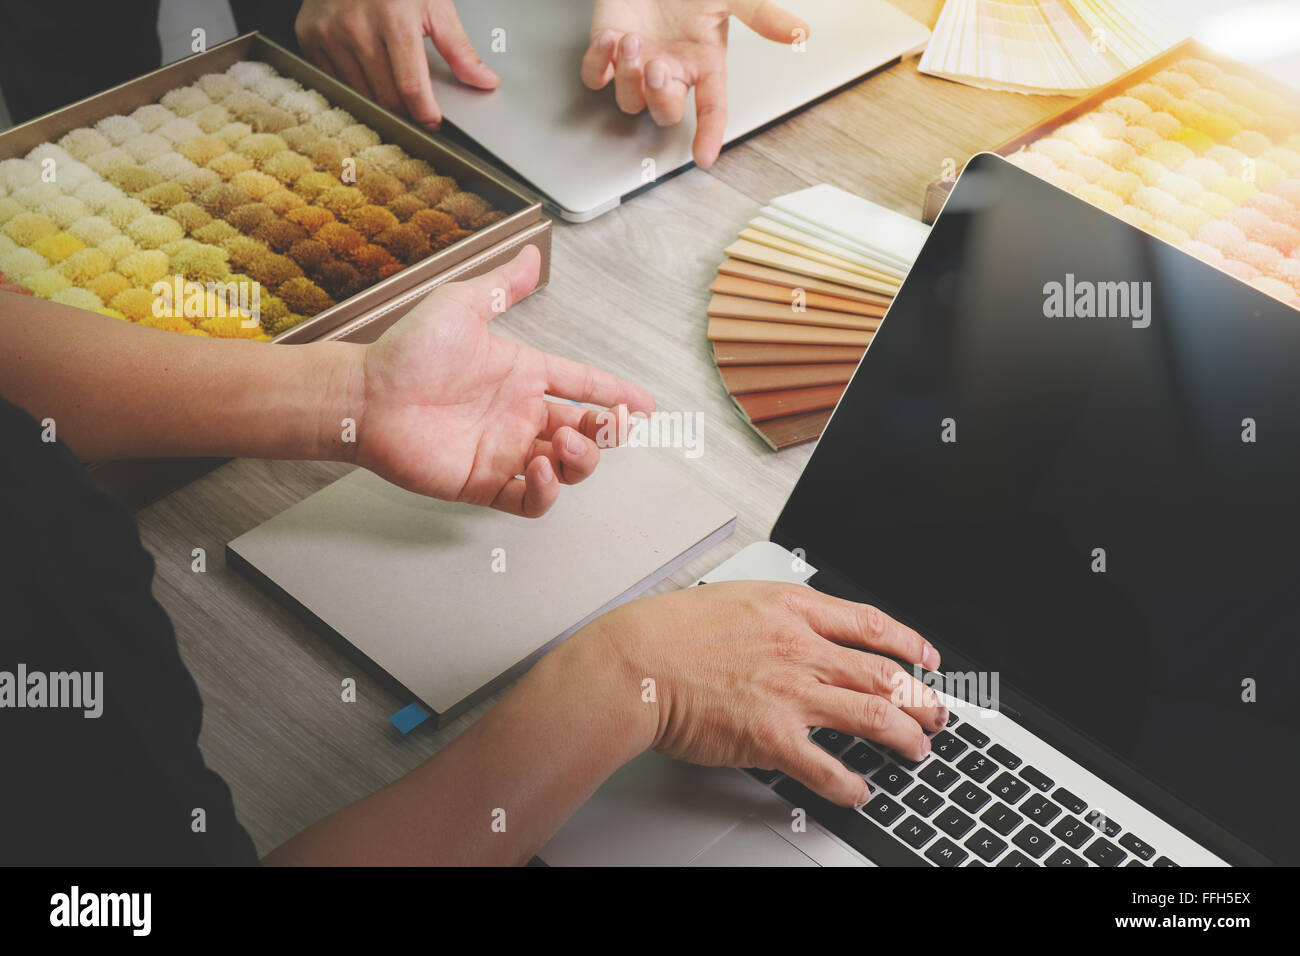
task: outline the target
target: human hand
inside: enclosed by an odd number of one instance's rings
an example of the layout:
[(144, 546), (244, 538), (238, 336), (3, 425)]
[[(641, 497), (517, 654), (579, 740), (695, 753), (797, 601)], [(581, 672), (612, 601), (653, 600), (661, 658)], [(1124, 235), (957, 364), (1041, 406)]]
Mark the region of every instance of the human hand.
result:
[(441, 124), (442, 115), (433, 91), (424, 44), (427, 35), (459, 81), (483, 89), (494, 89), (500, 81), (497, 75), (480, 60), (460, 21), (452, 0), (304, 0), (294, 26), (307, 59), (389, 111), (407, 113), (416, 123), (431, 129)]
[(863, 779), (809, 739), (810, 728), (824, 726), (882, 743), (910, 759), (920, 760), (931, 751), (928, 735), (945, 727), (948, 715), (934, 691), (884, 654), (934, 670), (940, 664), (938, 652), (919, 635), (872, 607), (830, 597), (806, 586), (747, 581), (712, 584), (630, 602), (592, 622), (583, 640), (604, 642), (604, 652), (621, 666), (628, 694), (640, 694), (646, 677), (654, 680), (656, 704), (642, 704), (648, 742), (658, 752), (697, 764), (768, 768), (785, 772), (836, 804), (861, 806), (870, 794)]
[(726, 53), (729, 19), (733, 15), (766, 39), (786, 43), (808, 36), (808, 24), (769, 0), (595, 0), (590, 43), (582, 61), (581, 76), (588, 88), (603, 89), (613, 78), (617, 103), (623, 111), (636, 114), (648, 107), (655, 122), (664, 127), (681, 122), (687, 93), (694, 87), (698, 123), (692, 150), (696, 164), (705, 169), (720, 155), (726, 124)]
[[(487, 322), (523, 297), (537, 282), (541, 255), (529, 245), (511, 262), (477, 278), (441, 286), (374, 343), (348, 354), (349, 372), (338, 377), (354, 398), (341, 406), (362, 408), (356, 423), (355, 461), (400, 486), (432, 497), (477, 504), (528, 517), (539, 517), (555, 503), (562, 485), (580, 482), (594, 470), (599, 458), (598, 437), (625, 435), (628, 414), (652, 412), (655, 400), (643, 389), (596, 369), (490, 334)], [(547, 395), (616, 408), (600, 412), (543, 398)]]

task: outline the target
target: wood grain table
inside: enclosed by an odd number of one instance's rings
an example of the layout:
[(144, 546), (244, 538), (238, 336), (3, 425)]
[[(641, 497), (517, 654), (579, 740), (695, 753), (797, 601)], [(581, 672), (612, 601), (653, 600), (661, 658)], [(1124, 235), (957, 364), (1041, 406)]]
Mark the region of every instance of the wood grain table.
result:
[[(945, 161), (961, 162), (1067, 105), (1067, 99), (986, 92), (919, 75), (911, 57), (725, 152), (713, 169), (684, 172), (588, 224), (555, 223), (551, 284), (494, 322), (495, 331), (542, 349), (590, 362), (650, 388), (662, 409), (704, 413), (704, 455), (681, 465), (733, 506), (740, 516), (733, 536), (671, 577), (660, 589), (685, 585), (747, 544), (765, 538), (812, 449), (810, 444), (773, 454), (743, 425), (720, 384), (705, 336), (707, 290), (726, 245), (770, 197), (825, 181), (919, 219), (925, 185), (942, 175)], [(433, 754), (491, 705), (485, 704), (439, 731), (425, 726), (402, 738), (386, 719), (408, 702), (390, 694), (295, 616), (224, 563), (225, 543), (348, 472), (348, 465), (236, 460), (138, 512), (143, 542), (158, 561), (154, 592), (174, 621), (182, 653), (206, 701), (201, 746), (207, 761), (231, 785), (239, 817), (263, 853), (310, 823), (382, 786)], [(899, 0), (901, 8), (932, 27), (942, 0)], [(357, 679), (357, 702), (345, 703), (339, 690), (345, 676)], [(207, 572), (191, 571), (193, 548), (206, 549)]]

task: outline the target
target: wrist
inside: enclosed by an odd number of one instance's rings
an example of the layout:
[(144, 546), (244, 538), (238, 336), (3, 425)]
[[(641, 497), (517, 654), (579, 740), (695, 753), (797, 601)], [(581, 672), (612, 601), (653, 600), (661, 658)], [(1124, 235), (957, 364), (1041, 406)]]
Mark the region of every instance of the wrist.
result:
[(314, 426), (315, 432), (311, 442), (315, 450), (311, 457), (317, 460), (356, 462), (365, 406), (365, 345), (341, 342), (319, 342), (302, 347), (307, 354), (307, 374), (310, 385), (307, 394), (315, 394), (318, 412)]
[(604, 615), (584, 627), (547, 658), (562, 670), (569, 685), (579, 691), (584, 699), (591, 703), (593, 719), (605, 720), (626, 747), (624, 759), (629, 760), (655, 746), (659, 736), (661, 705), (657, 681), (644, 672), (626, 651), (626, 645)]

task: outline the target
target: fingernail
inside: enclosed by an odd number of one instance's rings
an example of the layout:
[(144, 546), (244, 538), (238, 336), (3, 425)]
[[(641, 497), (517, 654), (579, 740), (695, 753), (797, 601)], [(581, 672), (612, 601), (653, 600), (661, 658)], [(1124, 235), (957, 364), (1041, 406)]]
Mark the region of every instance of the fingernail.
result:
[(940, 663), (940, 656), (936, 648), (927, 642), (922, 657), (922, 663), (925, 668), (931, 670), (936, 669)]
[(554, 473), (550, 461), (546, 458), (542, 458), (539, 468), (539, 478), (542, 483), (550, 483), (554, 478)]
[(624, 38), (622, 46), (623, 55), (630, 60), (636, 60), (641, 52), (641, 42), (638, 36), (634, 35), (629, 35)]
[(648, 86), (652, 89), (657, 90), (661, 89), (666, 85), (668, 78), (668, 69), (665, 64), (656, 60), (651, 63), (648, 68), (646, 74), (646, 81)]
[(923, 759), (931, 753), (931, 739), (927, 736), (923, 735), (920, 751), (921, 755), (919, 759)]
[(572, 455), (580, 455), (585, 451), (586, 447), (585, 443), (580, 435), (576, 432), (570, 432), (566, 437), (565, 446), (568, 453)]
[(940, 708), (937, 718), (937, 724), (939, 729), (946, 727), (950, 714), (949, 708), (945, 706)]
[(870, 786), (864, 780), (863, 791), (854, 805), (854, 810), (860, 810), (868, 803), (872, 796)]

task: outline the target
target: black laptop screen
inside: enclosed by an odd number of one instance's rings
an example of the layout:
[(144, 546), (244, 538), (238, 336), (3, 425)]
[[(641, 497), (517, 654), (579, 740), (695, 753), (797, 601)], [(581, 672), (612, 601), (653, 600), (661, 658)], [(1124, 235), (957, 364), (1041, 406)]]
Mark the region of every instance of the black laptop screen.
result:
[(1300, 864), (1300, 816), (1291, 807), (1300, 779), (1300, 313), (992, 156), (979, 156), (964, 173), (781, 516), (773, 539), (861, 586), (944, 648), (954, 648), (1273, 860)]

